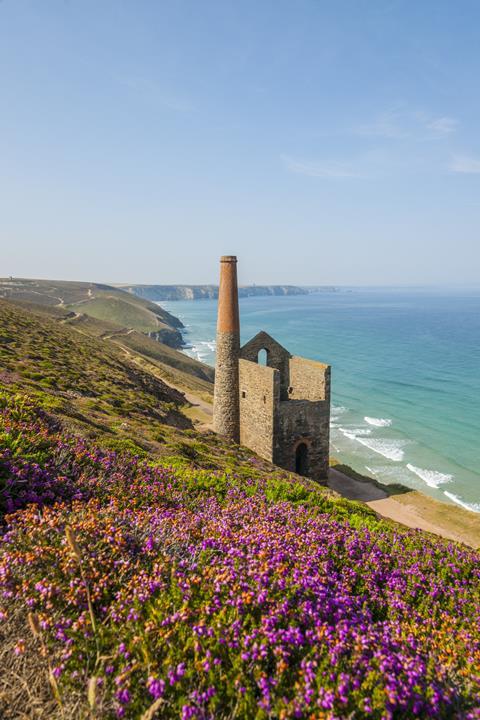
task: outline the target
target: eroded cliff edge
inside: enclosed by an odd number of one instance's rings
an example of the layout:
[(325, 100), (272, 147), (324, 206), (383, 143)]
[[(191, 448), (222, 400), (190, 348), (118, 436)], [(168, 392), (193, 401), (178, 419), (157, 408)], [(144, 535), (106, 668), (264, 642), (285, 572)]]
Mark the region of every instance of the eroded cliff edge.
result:
[[(197, 300), (202, 299), (218, 299), (218, 286), (214, 285), (122, 285), (121, 288), (139, 297), (153, 301)], [(254, 285), (239, 287), (239, 297), (308, 295), (313, 289), (290, 285)], [(323, 288), (315, 288), (314, 292), (327, 291), (334, 291), (333, 286)]]

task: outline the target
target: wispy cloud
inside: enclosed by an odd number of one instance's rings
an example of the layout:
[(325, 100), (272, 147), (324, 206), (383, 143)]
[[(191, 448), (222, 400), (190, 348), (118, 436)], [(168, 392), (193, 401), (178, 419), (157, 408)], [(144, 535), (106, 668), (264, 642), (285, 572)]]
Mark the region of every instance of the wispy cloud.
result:
[(426, 128), (440, 135), (448, 135), (456, 131), (459, 125), (458, 120), (447, 116), (434, 119), (427, 123)]
[(372, 122), (365, 124), (361, 124), (354, 128), (354, 134), (367, 137), (380, 137), (394, 139), (400, 139), (408, 137), (410, 133), (402, 125), (400, 121), (400, 114), (394, 111), (390, 111), (381, 114)]
[(416, 140), (429, 140), (448, 136), (457, 130), (459, 123), (455, 118), (448, 116), (441, 116), (437, 117), (422, 111), (417, 111), (393, 109), (382, 113), (369, 123), (359, 125), (353, 128), (353, 133), (359, 136), (397, 140), (409, 139)]
[(475, 158), (466, 156), (458, 155), (453, 155), (449, 168), (451, 172), (457, 173), (470, 174), (480, 174), (480, 159)]
[(347, 179), (365, 177), (349, 166), (344, 164), (335, 162), (319, 163), (313, 163), (309, 161), (299, 160), (293, 158), (285, 155), (281, 155), (281, 160), (289, 172), (313, 177), (331, 179)]

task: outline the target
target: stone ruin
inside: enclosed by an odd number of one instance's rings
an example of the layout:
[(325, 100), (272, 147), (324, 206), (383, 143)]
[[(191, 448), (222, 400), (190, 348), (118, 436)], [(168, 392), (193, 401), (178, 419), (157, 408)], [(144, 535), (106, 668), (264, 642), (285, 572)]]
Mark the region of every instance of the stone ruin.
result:
[[(316, 361), (294, 356), (271, 336), (261, 331), (241, 348), (237, 276), (237, 257), (223, 256), (220, 262), (220, 281), (218, 305), (217, 338), (214, 402), (214, 430), (234, 442), (244, 445), (265, 459), (287, 470), (318, 480), (327, 480), (329, 459), (330, 389), (330, 366)], [(258, 361), (264, 356), (265, 365)]]

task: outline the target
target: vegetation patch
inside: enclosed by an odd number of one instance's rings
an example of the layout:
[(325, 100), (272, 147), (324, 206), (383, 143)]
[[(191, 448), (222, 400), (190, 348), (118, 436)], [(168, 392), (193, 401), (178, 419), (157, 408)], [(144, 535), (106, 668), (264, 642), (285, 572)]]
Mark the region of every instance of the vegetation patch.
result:
[[(48, 717), (203, 718), (318, 718), (476, 718), (480, 699), (478, 672), (480, 665), (480, 554), (461, 546), (431, 539), (420, 532), (395, 529), (358, 503), (350, 503), (307, 481), (288, 482), (284, 477), (257, 473), (257, 460), (250, 458), (251, 475), (169, 467), (151, 457), (143, 459), (130, 454), (128, 444), (114, 453), (64, 431), (60, 423), (23, 396), (3, 395), (0, 402), (0, 469), (2, 504), (6, 511), (0, 555), (1, 654), (0, 712), (4, 718), (18, 717), (34, 689), (34, 705), (41, 700)], [(30, 687), (11, 680), (14, 676), (39, 678)], [(244, 470), (249, 461), (238, 459)]]
[(383, 521), (366, 505), (345, 500), (320, 485), (281, 470), (210, 432), (199, 435), (182, 412), (186, 398), (159, 378), (160, 362), (101, 338), (104, 322), (87, 323), (96, 331), (74, 329), (61, 311), (55, 318), (0, 301), (0, 618), (0, 718), (164, 718), (341, 719), (477, 718), (480, 704), (480, 556), (476, 551)]

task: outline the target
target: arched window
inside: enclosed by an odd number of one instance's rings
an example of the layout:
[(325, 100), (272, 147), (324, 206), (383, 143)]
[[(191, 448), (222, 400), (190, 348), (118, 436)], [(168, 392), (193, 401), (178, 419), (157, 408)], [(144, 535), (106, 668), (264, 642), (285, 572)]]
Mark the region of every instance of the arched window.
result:
[(295, 453), (295, 472), (303, 476), (307, 476), (309, 471), (308, 462), (308, 444), (301, 442), (297, 447)]
[(268, 350), (264, 349), (260, 349), (258, 353), (257, 360), (258, 364), (266, 366), (268, 365)]

